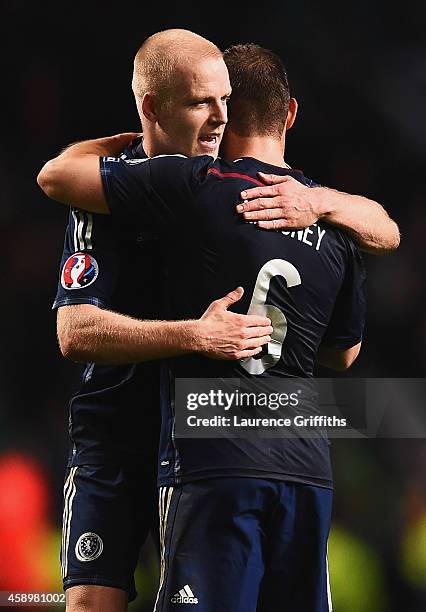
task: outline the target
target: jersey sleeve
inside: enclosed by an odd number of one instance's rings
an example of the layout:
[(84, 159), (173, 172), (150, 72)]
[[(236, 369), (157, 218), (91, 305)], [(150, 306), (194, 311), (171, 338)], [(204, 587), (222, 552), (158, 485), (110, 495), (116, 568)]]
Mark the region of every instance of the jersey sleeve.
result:
[(150, 228), (162, 231), (167, 230), (177, 223), (184, 222), (193, 214), (193, 194), (199, 182), (198, 177), (203, 175), (202, 166), (208, 164), (214, 160), (209, 157), (189, 158), (179, 155), (165, 155), (147, 159), (123, 159), (108, 157), (100, 158), (100, 169), (105, 195), (111, 215), (122, 216), (126, 219), (132, 218), (143, 229)]
[(90, 304), (102, 308), (107, 308), (117, 280), (119, 259), (117, 247), (117, 239), (112, 220), (109, 216), (94, 214), (75, 209), (71, 209), (65, 236), (64, 248), (61, 260), (57, 293), (52, 308), (55, 309), (65, 305)]
[(307, 179), (308, 183), (307, 183), (309, 187), (315, 188), (316, 187), (321, 187), (321, 185), (313, 180), (314, 179)]
[(347, 252), (348, 256), (345, 275), (341, 288), (336, 301), (333, 313), (322, 342), (325, 346), (341, 350), (345, 350), (361, 342), (364, 328), (366, 312), (366, 302), (365, 287), (366, 275), (362, 257), (352, 240), (347, 238), (348, 247)]

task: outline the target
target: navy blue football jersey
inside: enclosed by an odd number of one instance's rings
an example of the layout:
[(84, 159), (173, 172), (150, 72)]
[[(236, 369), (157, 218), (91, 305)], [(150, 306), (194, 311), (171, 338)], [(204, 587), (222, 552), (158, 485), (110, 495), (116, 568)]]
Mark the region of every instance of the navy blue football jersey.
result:
[[(164, 237), (164, 252), (167, 260), (169, 313), (173, 318), (198, 318), (212, 301), (241, 285), (246, 291), (233, 310), (244, 313), (263, 313), (271, 318), (274, 329), (273, 340), (261, 356), (240, 362), (217, 361), (197, 356), (188, 356), (170, 361), (171, 380), (178, 378), (235, 378), (312, 377), (316, 353), (321, 342), (339, 349), (349, 348), (361, 341), (365, 315), (364, 272), (360, 256), (352, 240), (343, 232), (322, 222), (300, 231), (267, 231), (247, 222), (234, 211), (241, 191), (258, 183), (257, 171), (292, 176), (303, 184), (312, 185), (301, 172), (273, 166), (248, 157), (230, 163), (205, 156), (189, 159), (182, 156), (161, 156), (148, 160), (124, 160), (102, 157), (100, 169), (109, 209), (119, 220), (137, 218), (141, 228), (156, 228)], [(159, 483), (163, 485), (222, 475), (278, 478), (331, 487), (331, 472), (327, 439), (295, 439), (258, 441), (214, 439), (174, 439), (173, 399), (164, 402)]]
[[(136, 229), (132, 223), (113, 224), (110, 217), (71, 209), (66, 233), (57, 293), (53, 308), (78, 304), (88, 304), (142, 319), (157, 319), (159, 315), (159, 257), (158, 238), (154, 233)], [(84, 369), (81, 385), (70, 400), (69, 429), (71, 441), (70, 465), (95, 464), (128, 464), (139, 462), (156, 465), (157, 457), (160, 415), (159, 398), (159, 364), (153, 362), (136, 365), (101, 365), (90, 363)], [(140, 143), (123, 152), (122, 158), (146, 157)]]

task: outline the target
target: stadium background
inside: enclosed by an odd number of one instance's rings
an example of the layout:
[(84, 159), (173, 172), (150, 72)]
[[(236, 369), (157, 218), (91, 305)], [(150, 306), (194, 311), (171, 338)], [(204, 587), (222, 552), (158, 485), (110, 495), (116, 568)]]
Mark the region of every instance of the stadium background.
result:
[[(383, 258), (367, 256), (369, 307), (364, 349), (348, 376), (423, 377), (426, 363), (426, 340), (424, 266), (426, 246), (426, 188), (424, 175), (426, 128), (423, 119), (425, 104), (425, 66), (424, 16), (420, 3), (409, 2), (394, 10), (385, 2), (322, 3), (307, 1), (262, 4), (258, 6), (193, 3), (157, 5), (156, 10), (135, 3), (81, 2), (62, 4), (12, 2), (2, 6), (2, 136), (0, 148), (1, 215), (3, 247), (1, 318), (2, 325), (0, 439), (0, 590), (60, 591), (58, 560), (62, 478), (67, 449), (67, 400), (77, 382), (80, 368), (60, 358), (55, 341), (55, 322), (50, 307), (55, 292), (67, 210), (45, 199), (34, 180), (43, 162), (68, 143), (91, 137), (139, 129), (130, 83), (133, 56), (145, 35), (168, 27), (186, 27), (208, 37), (223, 48), (236, 42), (256, 42), (277, 51), (287, 66), (293, 93), (300, 102), (299, 118), (288, 139), (287, 160), (320, 183), (379, 200), (400, 225), (403, 240), (399, 252)], [(333, 453), (336, 487), (333, 534), (329, 545), (335, 612), (417, 612), (423, 610), (426, 524), (424, 479), (425, 451), (424, 440), (335, 441)], [(140, 594), (132, 612), (149, 611), (156, 583), (155, 557), (150, 546), (144, 552), (138, 579)]]

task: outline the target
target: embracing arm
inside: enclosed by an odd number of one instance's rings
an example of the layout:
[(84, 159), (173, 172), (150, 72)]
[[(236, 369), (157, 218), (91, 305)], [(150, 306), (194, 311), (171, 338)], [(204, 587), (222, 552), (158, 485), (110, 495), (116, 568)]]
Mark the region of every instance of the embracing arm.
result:
[(389, 216), (383, 207), (377, 202), (358, 195), (349, 194), (324, 187), (318, 187), (313, 190), (316, 203), (316, 209), (319, 214), (319, 218), (344, 230), (351, 235), (361, 248), (372, 253), (383, 253), (397, 249), (401, 240), (398, 226)]
[(352, 347), (342, 350), (336, 349), (321, 345), (317, 355), (317, 361), (320, 365), (338, 371), (342, 371), (346, 370), (351, 366), (358, 356), (361, 346), (361, 342)]
[(361, 249), (376, 254), (384, 253), (394, 250), (399, 246), (400, 236), (398, 227), (379, 203), (358, 195), (353, 195), (324, 187), (307, 187), (290, 176), (278, 176), (259, 173), (260, 177), (268, 186), (249, 189), (241, 193), (242, 200), (248, 200), (237, 206), (237, 212), (242, 213), (246, 220), (257, 221), (259, 226), (265, 229), (287, 230), (308, 227), (319, 220), (335, 225), (350, 234)]
[(94, 212), (109, 214), (109, 210), (105, 198), (99, 166), (99, 157), (119, 155), (131, 141), (139, 135), (135, 133), (122, 133), (114, 136), (80, 142), (72, 145), (65, 149), (62, 153), (45, 164), (37, 177), (38, 184), (48, 197), (61, 203)]
[(213, 302), (200, 319), (181, 321), (142, 321), (115, 312), (104, 310), (89, 304), (79, 304), (60, 307), (58, 311), (57, 326), (58, 339), (62, 354), (68, 359), (79, 362), (93, 362), (107, 364), (135, 363), (145, 361), (173, 357), (189, 353), (196, 352), (214, 359), (232, 360), (246, 358), (257, 354), (261, 351), (261, 347), (269, 341), (272, 330), (269, 319), (260, 316), (239, 314), (228, 311), (229, 307), (241, 298), (243, 292), (242, 288), (238, 288), (222, 298)]

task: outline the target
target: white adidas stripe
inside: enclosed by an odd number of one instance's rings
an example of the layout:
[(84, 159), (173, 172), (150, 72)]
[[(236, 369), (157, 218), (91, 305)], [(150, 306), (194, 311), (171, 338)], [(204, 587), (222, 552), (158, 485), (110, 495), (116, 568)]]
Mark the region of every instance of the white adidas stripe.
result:
[(161, 591), (163, 587), (166, 572), (165, 563), (165, 540), (167, 528), (167, 522), (173, 491), (173, 487), (161, 487), (159, 491), (159, 503), (160, 525), (160, 549), (161, 553), (160, 564), (160, 577), (159, 586), (153, 612), (157, 612), (157, 607)]
[(159, 492), (159, 527), (160, 549), (160, 573), (159, 588), (156, 599), (154, 607), (154, 612), (156, 612), (160, 593), (163, 581), (163, 570), (164, 572), (163, 563), (163, 527), (164, 505), (164, 499), (165, 495), (166, 487), (160, 487)]
[(83, 213), (78, 213), (78, 250), (84, 250), (83, 230), (84, 228), (84, 217)]
[(64, 486), (64, 510), (63, 515), (62, 538), (62, 547), (61, 570), (62, 577), (65, 578), (68, 566), (68, 553), (70, 534), (70, 530), (72, 515), (72, 506), (76, 491), (76, 487), (74, 481), (75, 475), (77, 471), (78, 467), (72, 467)]
[(75, 252), (79, 251), (90, 250), (93, 248), (92, 243), (93, 215), (90, 213), (72, 209), (71, 213), (73, 218), (74, 226), (73, 239)]
[(92, 241), (91, 241), (93, 225), (93, 216), (91, 213), (87, 213), (87, 217), (88, 221), (87, 220), (86, 237), (86, 249), (88, 250), (92, 250)]
[(328, 553), (327, 551), (326, 562), (326, 568), (327, 584), (327, 588), (328, 608), (329, 608), (328, 612), (332, 612), (333, 609), (332, 604), (331, 590), (329, 574), (328, 557)]
[(62, 530), (61, 553), (61, 575), (63, 576), (64, 561), (65, 539), (65, 528), (68, 510), (68, 504), (67, 506), (68, 498), (68, 491), (70, 487), (70, 482), (72, 474), (72, 471), (70, 471), (64, 485), (63, 493), (64, 497), (64, 504), (62, 522)]
[(74, 231), (73, 235), (74, 239), (74, 250), (75, 252), (79, 250), (79, 247), (77, 237), (78, 221), (76, 211), (72, 210), (71, 212), (72, 214), (74, 225)]
[[(179, 598), (179, 597), (184, 601), (188, 599), (196, 599), (194, 594), (189, 585), (187, 584), (174, 595), (174, 598)], [(177, 602), (173, 602), (173, 597), (171, 602), (175, 603)], [(195, 603), (197, 602), (192, 602)]]
[(195, 597), (194, 594), (188, 584), (184, 587), (187, 596), (192, 598)]
[(70, 534), (71, 529), (72, 509), (73, 502), (76, 492), (76, 487), (73, 480), (72, 488), (69, 505), (70, 509), (69, 512), (67, 529), (67, 533), (65, 545), (65, 559), (64, 576), (66, 576), (68, 567), (68, 554)]

